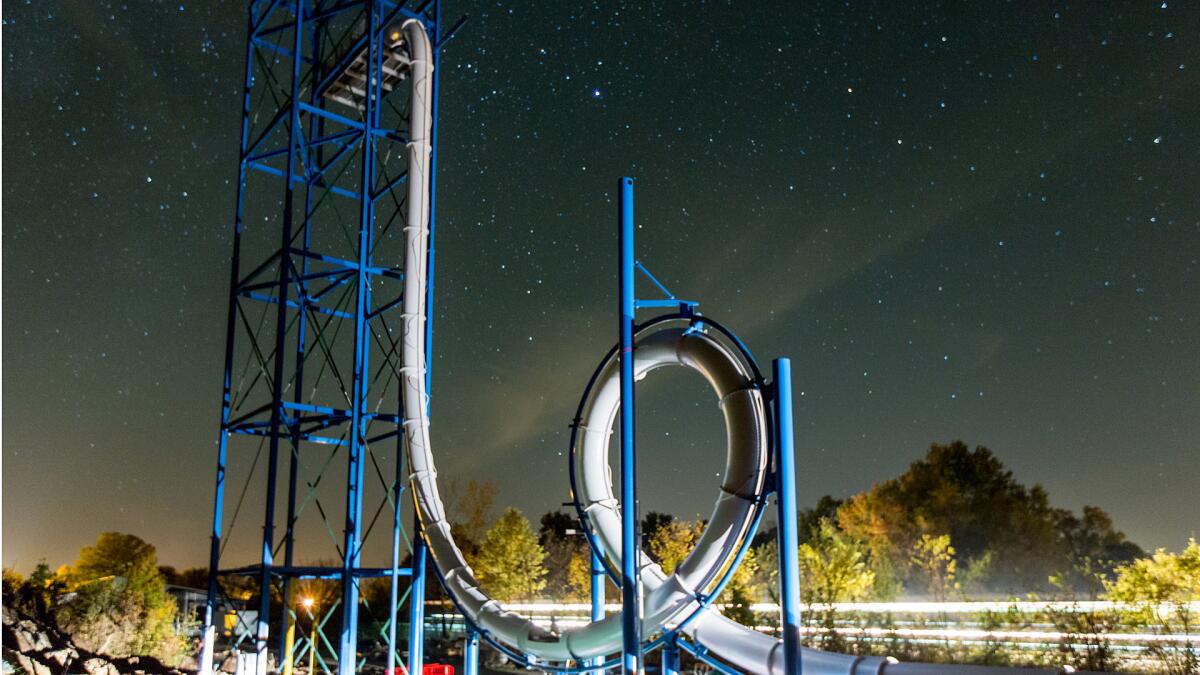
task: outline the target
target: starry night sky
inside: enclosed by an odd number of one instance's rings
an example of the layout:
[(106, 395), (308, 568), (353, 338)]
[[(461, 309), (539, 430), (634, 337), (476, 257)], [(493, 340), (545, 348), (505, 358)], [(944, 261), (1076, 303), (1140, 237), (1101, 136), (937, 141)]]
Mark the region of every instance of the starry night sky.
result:
[[(639, 255), (673, 291), (738, 331), (762, 361), (789, 354), (796, 363), (800, 504), (828, 493), (842, 498), (899, 473), (932, 443), (959, 439), (989, 447), (1026, 483), (1042, 482), (1058, 506), (1100, 505), (1141, 546), (1178, 549), (1200, 529), (1200, 63), (1200, 6), (1162, 1), (1130, 3), (723, 3), (445, 4), (446, 17), (471, 16), (443, 56), (433, 427), (442, 476), (498, 480), (501, 499), (535, 516), (566, 499), (566, 429), (587, 376), (616, 335), (613, 186), (621, 173), (638, 178)], [(186, 566), (205, 562), (219, 402), (245, 20), (235, 2), (25, 2), (4, 4), (3, 203), (3, 563), (27, 571), (42, 557), (57, 566), (106, 529), (137, 533), (156, 545), (164, 563)], [(715, 496), (723, 442), (720, 417), (700, 377), (672, 371), (652, 376), (639, 390), (643, 508), (706, 515)]]

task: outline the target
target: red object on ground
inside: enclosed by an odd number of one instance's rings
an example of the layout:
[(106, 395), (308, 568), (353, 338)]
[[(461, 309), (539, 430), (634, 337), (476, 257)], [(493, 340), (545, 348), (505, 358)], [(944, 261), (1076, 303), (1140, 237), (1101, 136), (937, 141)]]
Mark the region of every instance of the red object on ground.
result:
[[(424, 664), (422, 668), (422, 675), (455, 675), (455, 669), (453, 665), (447, 664), (435, 664)], [(394, 668), (393, 675), (409, 675), (407, 669), (403, 666), (398, 666)]]

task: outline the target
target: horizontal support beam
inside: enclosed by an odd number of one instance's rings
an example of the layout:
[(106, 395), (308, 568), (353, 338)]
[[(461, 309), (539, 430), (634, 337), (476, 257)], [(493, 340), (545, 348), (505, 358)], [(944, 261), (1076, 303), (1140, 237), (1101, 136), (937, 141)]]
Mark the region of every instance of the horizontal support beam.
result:
[[(336, 438), (312, 435), (313, 434), (300, 434), (300, 440), (302, 441), (326, 445), (332, 445), (341, 447), (350, 446), (349, 441)], [(230, 434), (249, 435), (263, 437), (270, 436), (270, 430), (263, 428), (249, 428), (245, 426), (235, 428), (231, 428), (227, 430)]]
[[(305, 579), (325, 579), (340, 578), (345, 570), (340, 567), (302, 566), (271, 566), (268, 571), (272, 576)], [(351, 576), (362, 578), (392, 577), (392, 568), (366, 567), (359, 567), (350, 569)], [(261, 575), (263, 569), (261, 564), (217, 571), (220, 576), (254, 576)], [(402, 577), (412, 576), (412, 569), (408, 567), (397, 568), (397, 574)]]
[[(310, 141), (306, 140), (302, 140), (298, 143), (297, 148), (298, 152), (305, 150), (340, 141), (344, 139), (353, 138), (360, 136), (362, 131), (354, 129), (350, 129), (314, 139)], [(261, 161), (275, 157), (281, 156), (287, 154), (287, 147), (266, 151), (248, 158), (251, 161)]]
[[(287, 430), (296, 425), (315, 424), (326, 428), (349, 421), (351, 415), (350, 411), (319, 405), (289, 402), (285, 402), (281, 407), (285, 410), (289, 410), (314, 413), (310, 416), (281, 414), (279, 424), (282, 429)], [(245, 433), (263, 431), (271, 427), (270, 417), (256, 420), (255, 418), (270, 413), (271, 403), (263, 405), (227, 424), (225, 428), (229, 433)], [(401, 425), (401, 416), (396, 413), (363, 413), (361, 419)], [(305, 433), (313, 431), (309, 428)]]
[[(301, 283), (333, 277), (342, 277), (353, 273), (343, 268), (338, 268), (315, 272), (295, 277), (290, 280), (293, 283)], [(275, 279), (270, 281), (240, 285), (237, 292), (260, 290), (278, 287), (280, 283), (279, 279)], [(320, 294), (310, 296), (310, 301), (315, 300)]]
[[(297, 255), (324, 262), (349, 270), (359, 271), (359, 264), (353, 261), (302, 249), (290, 248), (289, 252), (293, 255)], [(365, 270), (368, 275), (377, 275), (398, 280), (403, 280), (403, 274), (399, 268), (392, 268), (368, 266)]]
[[(315, 12), (305, 12), (304, 24), (309, 24), (333, 18), (338, 14), (346, 11), (358, 9), (370, 0), (352, 0), (348, 2), (343, 2), (323, 10)], [(258, 36), (265, 36), (291, 29), (296, 23), (294, 19), (262, 29), (258, 32)]]
[[(354, 318), (353, 313), (326, 308), (314, 303), (305, 303), (304, 307), (312, 310), (318, 313), (344, 319), (350, 319)], [(240, 297), (251, 299), (270, 304), (279, 304), (279, 299), (277, 296), (269, 295), (249, 290), (239, 292)], [(289, 299), (286, 303), (287, 307), (292, 309), (301, 310), (302, 306), (299, 302)]]
[[(247, 160), (246, 166), (265, 173), (279, 177), (284, 177), (285, 172), (281, 170), (258, 161)], [(356, 200), (360, 199), (359, 193), (336, 186), (325, 184), (319, 181), (314, 184), (340, 196)], [(305, 186), (310, 184), (304, 176), (292, 174), (292, 181)]]
[[(291, 50), (273, 43), (268, 40), (258, 37), (252, 39), (254, 45), (261, 49), (278, 54), (289, 60), (293, 58), (293, 54)], [(301, 61), (305, 63), (312, 63), (311, 58), (305, 57), (301, 57)]]
[(637, 299), (634, 304), (636, 309), (649, 308), (676, 308), (685, 313), (693, 311), (700, 304), (695, 301), (672, 299), (646, 300)]
[[(325, 109), (301, 101), (300, 106), (301, 111), (307, 112), (311, 114), (357, 130), (360, 132), (364, 131), (365, 127), (363, 123)], [(378, 133), (378, 129), (372, 129), (372, 133)]]
[(390, 181), (382, 188), (371, 196), (372, 202), (376, 201), (396, 187), (400, 183), (405, 181), (407, 177), (407, 170), (395, 178)]

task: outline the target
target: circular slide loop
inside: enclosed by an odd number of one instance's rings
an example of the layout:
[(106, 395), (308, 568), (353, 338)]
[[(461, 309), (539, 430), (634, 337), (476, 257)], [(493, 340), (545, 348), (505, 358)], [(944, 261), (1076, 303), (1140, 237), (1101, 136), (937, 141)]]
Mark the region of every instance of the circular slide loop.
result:
[[(643, 635), (672, 624), (700, 608), (701, 599), (712, 594), (752, 531), (765, 487), (768, 461), (766, 406), (752, 366), (731, 349), (696, 327), (667, 327), (661, 324), (643, 329), (636, 338), (634, 375), (639, 381), (652, 371), (669, 366), (684, 366), (701, 374), (713, 389), (725, 419), (727, 452), (721, 491), (700, 541), (670, 577), (640, 551), (639, 566), (646, 594)], [(620, 407), (619, 359), (613, 349), (585, 391), (572, 444), (572, 480), (576, 504), (594, 543), (611, 570), (621, 566), (621, 518), (608, 461), (613, 426)]]

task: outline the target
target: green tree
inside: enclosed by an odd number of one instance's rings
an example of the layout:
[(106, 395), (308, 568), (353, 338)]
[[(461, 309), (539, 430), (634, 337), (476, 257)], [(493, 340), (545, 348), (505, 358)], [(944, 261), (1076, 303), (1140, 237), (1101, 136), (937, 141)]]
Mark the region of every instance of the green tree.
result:
[(44, 622), (54, 622), (53, 611), (56, 598), (66, 592), (66, 585), (64, 579), (49, 568), (45, 561), (41, 560), (27, 579), (12, 570), (6, 569), (4, 579), (4, 596), (6, 604), (18, 609)]
[(809, 541), (798, 546), (802, 598), (807, 603), (828, 604), (858, 600), (867, 597), (874, 582), (874, 572), (868, 568), (868, 549), (862, 542), (843, 532), (830, 519), (822, 519), (810, 536)]
[(528, 520), (516, 508), (509, 508), (485, 535), (474, 570), (481, 584), (496, 598), (503, 601), (522, 599), (534, 599), (545, 586), (546, 570), (542, 563), (546, 556)]
[(670, 519), (658, 525), (648, 543), (648, 554), (662, 567), (664, 574), (673, 574), (675, 569), (693, 550), (703, 531), (704, 525), (699, 521), (691, 521)]
[(672, 523), (675, 519), (673, 515), (654, 511), (649, 511), (643, 518), (641, 524), (641, 534), (643, 541), (648, 542), (652, 540), (656, 535), (659, 529)]
[(868, 567), (869, 550), (864, 543), (839, 530), (831, 519), (821, 519), (810, 534), (808, 541), (798, 546), (801, 598), (811, 608), (806, 617), (817, 617), (822, 628), (821, 647), (835, 651), (845, 646), (836, 631), (836, 610), (834, 603), (857, 600), (867, 597), (875, 582), (875, 573)]
[(568, 597), (573, 600), (582, 600), (590, 598), (591, 588), (591, 552), (585, 547), (572, 553), (567, 566), (567, 583)]
[(718, 598), (717, 603), (723, 606), (722, 613), (729, 618), (743, 624), (754, 625), (755, 616), (750, 606), (757, 600), (758, 592), (756, 582), (759, 572), (759, 566), (754, 548), (748, 549), (739, 566), (734, 571), (729, 581)]
[(1069, 551), (1070, 559), (1063, 566), (1066, 572), (1057, 576), (1074, 588), (1091, 593), (1102, 591), (1103, 587), (1097, 580), (1097, 574), (1112, 574), (1117, 566), (1127, 564), (1146, 555), (1145, 551), (1127, 539), (1125, 534), (1115, 529), (1111, 517), (1098, 506), (1083, 506), (1080, 518), (1069, 511), (1063, 510), (1057, 512), (1057, 526)]
[[(538, 541), (546, 553), (544, 564), (547, 570), (545, 593), (551, 597), (562, 598), (581, 599), (572, 585), (570, 577), (570, 566), (573, 559), (582, 553), (586, 553), (588, 546), (585, 538), (581, 533), (581, 526), (576, 516), (560, 511), (552, 511), (541, 516)], [(576, 530), (568, 535), (567, 530)]]
[[(1140, 607), (1129, 614), (1137, 627), (1148, 627), (1161, 634), (1174, 633), (1191, 634), (1195, 628), (1196, 620), (1189, 603), (1200, 600), (1200, 546), (1195, 539), (1190, 539), (1186, 548), (1179, 554), (1169, 553), (1162, 549), (1156, 550), (1154, 554), (1117, 567), (1115, 580), (1106, 583), (1108, 599), (1129, 603), (1141, 603)], [(1153, 642), (1147, 649), (1147, 653), (1158, 658), (1161, 672), (1193, 675), (1200, 672), (1200, 653), (1193, 649), (1175, 650)]]
[(446, 500), (450, 508), (456, 541), (467, 541), (476, 546), (480, 545), (492, 523), (492, 510), (498, 488), (494, 481), (481, 481), (471, 480), (464, 484), (456, 480), (449, 480), (446, 486)]
[(1195, 539), (1190, 539), (1184, 551), (1179, 554), (1170, 553), (1160, 548), (1150, 558), (1142, 558), (1116, 568), (1116, 579), (1107, 585), (1107, 595), (1110, 599), (1124, 602), (1183, 603), (1200, 600), (1200, 546)]
[(911, 561), (924, 578), (929, 593), (937, 602), (944, 602), (952, 591), (958, 588), (956, 581), (957, 563), (955, 559), (955, 550), (948, 535), (932, 536), (924, 533), (915, 545)]
[(90, 650), (115, 656), (152, 655), (168, 663), (177, 662), (185, 646), (181, 638), (174, 633), (174, 625), (177, 609), (174, 599), (166, 593), (164, 580), (157, 567), (156, 551), (153, 546), (133, 535), (111, 532), (100, 534), (94, 546), (83, 547), (76, 563), (61, 574), (73, 596), (59, 606), (56, 615), (57, 622), (80, 646)]
[(779, 588), (779, 550), (777, 540), (773, 538), (765, 541), (755, 548), (756, 568), (754, 574), (754, 586), (774, 603), (780, 603)]
[(820, 497), (815, 506), (810, 509), (801, 509), (798, 513), (797, 524), (800, 543), (805, 542), (812, 533), (817, 530), (822, 519), (829, 519), (836, 522), (838, 510), (846, 502), (827, 495)]
[(1120, 558), (1137, 549), (1112, 527), (1111, 519), (1100, 509), (1088, 507), (1081, 518), (1050, 505), (1048, 495), (1041, 486), (1026, 487), (985, 447), (970, 448), (959, 440), (947, 445), (933, 444), (924, 458), (912, 464), (904, 474), (873, 486), (871, 490), (856, 495), (838, 508), (837, 520), (844, 531), (869, 543), (873, 556), (887, 557), (903, 580), (920, 573), (911, 566), (911, 555), (922, 535), (950, 535), (961, 564), (968, 565), (988, 554), (992, 556), (987, 583), (992, 589), (1022, 592), (1048, 588), (1047, 577), (1061, 570), (1072, 569), (1082, 556), (1098, 557), (1096, 551)]

